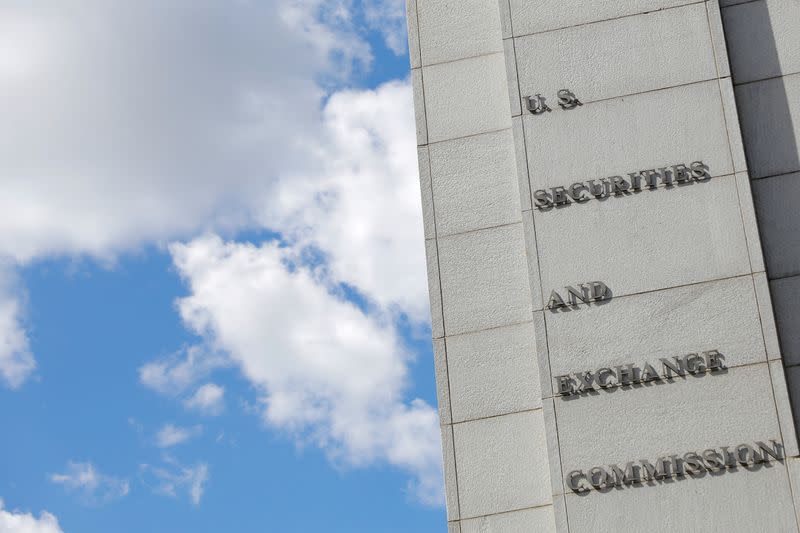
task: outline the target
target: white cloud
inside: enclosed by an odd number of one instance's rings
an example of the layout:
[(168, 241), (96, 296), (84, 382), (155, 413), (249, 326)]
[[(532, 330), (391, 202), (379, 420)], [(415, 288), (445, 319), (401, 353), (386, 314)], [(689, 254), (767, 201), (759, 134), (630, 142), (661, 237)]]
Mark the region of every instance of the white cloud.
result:
[(405, 12), (405, 2), (401, 0), (365, 0), (363, 5), (366, 18), (371, 28), (382, 33), (386, 44), (395, 54), (400, 55), (407, 53), (407, 30)]
[(202, 426), (185, 427), (181, 427), (170, 424), (166, 424), (157, 432), (155, 440), (157, 446), (163, 448), (170, 447), (187, 442), (189, 440), (202, 434), (203, 429)]
[(0, 172), (4, 185), (0, 201), (0, 255), (22, 262), (54, 254), (89, 254), (103, 259), (149, 242), (187, 236), (206, 228), (237, 228), (252, 222), (255, 211), (269, 194), (271, 179), (285, 169), (304, 165), (310, 139), (318, 129), (318, 112), (326, 92), (319, 79), (338, 79), (353, 66), (370, 62), (370, 49), (353, 22), (350, 3), (315, 0), (277, 0), (273, 2), (215, 2), (140, 0), (76, 0), (68, 4), (9, 0), (0, 5)]
[(315, 245), (326, 254), (332, 276), (337, 280), (351, 284), (385, 308), (396, 306), (417, 321), (428, 321), (429, 313), (415, 135), (412, 112), (412, 94), (409, 82), (388, 82), (375, 90), (341, 91), (332, 96), (323, 111), (323, 140), (315, 151), (316, 172), (299, 175), (288, 172), (277, 186), (277, 192), (264, 211), (264, 225), (281, 230), (297, 241), (298, 246)]
[[(212, 235), (170, 247), (176, 267), (191, 287), (191, 295), (178, 303), (185, 324), (204, 338), (204, 344), (187, 349), (185, 357), (151, 363), (141, 371), (142, 381), (159, 391), (184, 389), (209, 373), (205, 354), (225, 354), (261, 392), (264, 418), (269, 425), (292, 432), (300, 442), (314, 441), (337, 461), (360, 466), (384, 461), (411, 472), (418, 496), (427, 501), (441, 500), (441, 481), (438, 418), (434, 409), (422, 401), (403, 402), (410, 357), (392, 323), (395, 315), (386, 311), (402, 311), (420, 324), (429, 315), (410, 88), (407, 82), (391, 82), (371, 91), (343, 91), (333, 95), (323, 111), (323, 127), (313, 156), (302, 174), (285, 173), (276, 186), (276, 193), (262, 211), (262, 225), (282, 231), (289, 241), (285, 247), (270, 242), (259, 246), (229, 242)], [(345, 300), (338, 284), (347, 282), (372, 302), (367, 313)], [(305, 268), (308, 249), (321, 250), (325, 260), (315, 269)]]
[(180, 492), (186, 492), (194, 505), (199, 505), (209, 478), (209, 466), (205, 463), (199, 463), (191, 467), (185, 467), (170, 456), (164, 456), (164, 465), (156, 466), (145, 464), (140, 465), (140, 472), (145, 483), (150, 485), (156, 493), (176, 498)]
[(31, 376), (36, 367), (36, 363), (30, 350), (28, 337), (22, 325), (22, 299), (17, 291), (13, 289), (15, 280), (9, 270), (4, 268), (0, 264), (0, 381), (9, 387), (14, 388), (21, 386), (26, 379)]
[[(1, 44), (16, 53), (0, 57), (0, 173), (5, 189), (0, 198), (0, 256), (18, 265), (57, 254), (85, 254), (105, 260), (145, 244), (189, 239), (171, 247), (176, 265), (192, 289), (179, 308), (184, 322), (204, 338), (201, 344), (140, 368), (142, 384), (190, 403), (185, 394), (219, 366), (234, 363), (262, 394), (265, 422), (316, 443), (338, 461), (359, 465), (384, 461), (411, 472), (424, 499), (439, 499), (440, 477), (437, 416), (430, 405), (405, 398), (409, 359), (392, 321), (405, 312), (417, 325), (426, 321), (428, 308), (410, 86), (407, 81), (388, 83), (373, 91), (329, 91), (331, 79), (347, 83), (348, 72), (373, 60), (351, 10), (366, 6), (365, 23), (381, 30), (389, 46), (400, 51), (402, 8), (398, 0), (277, 0), (273, 2), (231, 2), (88, 0), (44, 6), (13, 0), (0, 5)], [(227, 243), (216, 237), (193, 238), (203, 232), (220, 234), (247, 227), (274, 230), (286, 237), (286, 246)], [(344, 282), (367, 298), (367, 313), (345, 300), (338, 292)], [(196, 481), (198, 502), (206, 474), (182, 477), (180, 470), (164, 472)], [(313, 271), (301, 265), (315, 250), (323, 259)], [(20, 333), (17, 307), (9, 331)]]
[(126, 496), (130, 490), (129, 482), (125, 479), (117, 478), (100, 473), (91, 462), (74, 462), (70, 461), (65, 472), (53, 474), (49, 477), (52, 483), (64, 486), (67, 490), (78, 493), (85, 503), (93, 505), (108, 502)]
[(3, 500), (0, 498), (0, 533), (63, 533), (56, 517), (50, 513), (42, 511), (38, 518), (30, 513), (24, 513), (20, 511), (10, 511), (5, 509)]
[[(319, 111), (333, 80), (346, 83), (353, 66), (367, 66), (373, 57), (352, 11), (364, 8), (367, 22), (396, 44), (402, 14), (398, 0), (278, 0), (274, 2), (228, 2), (89, 0), (42, 4), (11, 0), (0, 5), (0, 178), (4, 184), (0, 202), (0, 260), (19, 265), (54, 255), (87, 254), (105, 261), (146, 244), (191, 237), (204, 230), (226, 231), (253, 226), (267, 219), (262, 210), (276, 194), (274, 180), (297, 172), (306, 177), (315, 172), (314, 155), (330, 156), (333, 149), (350, 149), (347, 144), (328, 145), (327, 154), (316, 154), (315, 146), (323, 144)], [(422, 300), (403, 275), (384, 285), (385, 262), (373, 265), (347, 259), (351, 250), (334, 244), (321, 230), (316, 241), (339, 259), (333, 265), (380, 301), (415, 302), (412, 311), (419, 318)], [(36, 365), (19, 322), (19, 300), (0, 297), (0, 371), (6, 382), (18, 387)], [(380, 245), (374, 257), (387, 257), (382, 232), (359, 236), (358, 245)], [(387, 111), (410, 113), (410, 97), (400, 103)], [(347, 192), (340, 183), (324, 193)], [(420, 265), (400, 254), (401, 265)], [(365, 222), (341, 216), (337, 222)], [(407, 257), (420, 258), (418, 249)], [(413, 156), (404, 164), (413, 166)]]
[(440, 498), (441, 484), (438, 414), (432, 407), (419, 399), (405, 404), (402, 394), (407, 384), (409, 355), (390, 321), (368, 315), (340, 295), (321, 273), (292, 263), (296, 259), (292, 250), (273, 243), (257, 245), (223, 242), (219, 237), (208, 236), (184, 245), (171, 246), (175, 266), (190, 286), (191, 294), (178, 302), (182, 320), (214, 350), (225, 351), (260, 392), (265, 423), (295, 435), (300, 443), (313, 442), (339, 463), (361, 466), (383, 461), (406, 470), (414, 476), (417, 494), (428, 502)]
[(225, 388), (213, 383), (208, 383), (199, 387), (192, 396), (185, 400), (184, 404), (187, 408), (195, 410), (208, 415), (220, 415), (224, 408), (224, 398)]
[(139, 368), (139, 379), (142, 384), (163, 394), (172, 395), (181, 393), (188, 387), (204, 377), (215, 369), (228, 364), (224, 356), (217, 354), (212, 354), (198, 346), (192, 346), (164, 359), (148, 363)]

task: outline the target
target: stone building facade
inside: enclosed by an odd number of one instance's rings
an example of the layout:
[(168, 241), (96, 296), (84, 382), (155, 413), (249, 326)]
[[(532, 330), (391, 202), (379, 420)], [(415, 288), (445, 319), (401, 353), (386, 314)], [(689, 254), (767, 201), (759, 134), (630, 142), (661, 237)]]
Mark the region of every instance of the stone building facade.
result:
[(407, 0), (407, 8), (433, 333), (450, 532), (607, 531), (797, 531), (800, 460), (791, 399), (800, 404), (800, 57), (800, 0)]

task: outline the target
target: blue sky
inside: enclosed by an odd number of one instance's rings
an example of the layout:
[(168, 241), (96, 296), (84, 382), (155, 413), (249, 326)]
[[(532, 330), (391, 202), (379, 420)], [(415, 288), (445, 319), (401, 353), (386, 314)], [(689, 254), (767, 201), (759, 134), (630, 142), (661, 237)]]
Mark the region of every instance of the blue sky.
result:
[(261, 2), (177, 1), (171, 4), (86, 1), (37, 3), (10, 0), (0, 8), (0, 104), (0, 141), (0, 179), (6, 186), (0, 206), (8, 215), (0, 227), (0, 420), (0, 531), (22, 532), (441, 531), (445, 528), (422, 234), (402, 1), (375, 0), (328, 2), (301, 0)]

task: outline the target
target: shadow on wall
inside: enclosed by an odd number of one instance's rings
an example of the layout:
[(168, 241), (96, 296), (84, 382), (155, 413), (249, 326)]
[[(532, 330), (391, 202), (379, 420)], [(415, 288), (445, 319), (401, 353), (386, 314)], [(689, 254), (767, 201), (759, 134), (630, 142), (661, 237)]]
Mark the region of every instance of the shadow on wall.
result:
[[(770, 15), (770, 8), (765, 0), (732, 6), (726, 10), (747, 10), (747, 29), (737, 28), (736, 35), (732, 35), (726, 25), (729, 52), (740, 120), (741, 120), (748, 166), (751, 171), (751, 178), (758, 179), (793, 172), (800, 170), (800, 165), (793, 121), (790, 113), (789, 100), (782, 74), (777, 45)], [(742, 41), (731, 47), (732, 36)], [(738, 68), (744, 71), (743, 65), (747, 65), (747, 72), (737, 72)], [(738, 59), (737, 54), (749, 56)], [(795, 2), (799, 0), (780, 0)]]
[[(792, 227), (800, 227), (800, 209), (791, 206), (800, 205), (800, 198), (785, 198), (786, 193), (800, 195), (800, 187), (781, 188), (779, 205), (765, 198), (760, 201), (758, 180), (782, 179), (777, 177), (800, 170), (800, 161), (794, 123), (791, 115), (789, 97), (783, 75), (794, 72), (783, 72), (772, 20), (781, 21), (777, 12), (778, 1), (772, 4), (773, 16), (770, 18), (770, 6), (766, 0), (741, 3), (723, 9), (723, 22), (726, 35), (738, 110), (750, 177), (754, 180), (753, 193), (756, 200), (756, 213), (760, 233), (771, 227), (773, 232), (787, 223)], [(790, 251), (785, 248), (786, 242), (780, 235), (767, 235), (761, 234), (768, 276), (772, 278), (785, 272), (776, 272), (774, 258), (784, 256)], [(791, 402), (795, 416), (796, 429), (800, 428), (800, 386), (793, 395), (789, 386)], [(800, 264), (792, 267), (795, 274), (800, 274)], [(779, 0), (799, 4), (800, 0)], [(781, 213), (772, 212), (778, 206)], [(781, 317), (776, 315), (779, 328)]]

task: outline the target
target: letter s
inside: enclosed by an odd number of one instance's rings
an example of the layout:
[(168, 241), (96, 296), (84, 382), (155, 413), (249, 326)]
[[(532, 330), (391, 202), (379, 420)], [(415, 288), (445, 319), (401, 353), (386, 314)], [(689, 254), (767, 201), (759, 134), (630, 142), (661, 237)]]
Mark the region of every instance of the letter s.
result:
[(708, 470), (717, 470), (725, 468), (725, 464), (724, 463), (721, 455), (713, 449), (708, 449), (703, 452), (702, 456), (708, 466)]
[(704, 181), (711, 178), (709, 171), (709, 166), (705, 164), (701, 161), (696, 161), (691, 164), (691, 173), (695, 180), (700, 181)]
[(703, 460), (697, 453), (693, 452), (688, 452), (683, 457), (684, 463), (687, 465), (685, 469), (689, 475), (697, 475), (707, 469), (707, 468)]

